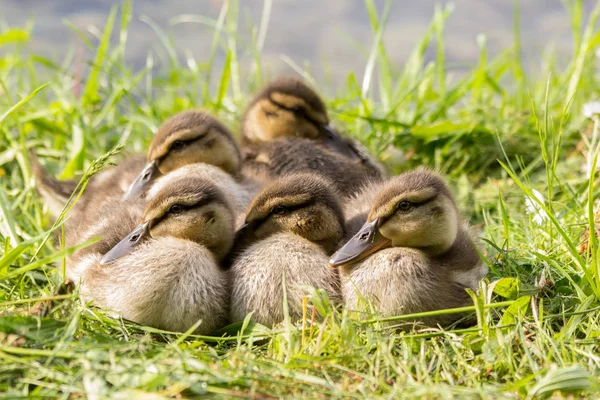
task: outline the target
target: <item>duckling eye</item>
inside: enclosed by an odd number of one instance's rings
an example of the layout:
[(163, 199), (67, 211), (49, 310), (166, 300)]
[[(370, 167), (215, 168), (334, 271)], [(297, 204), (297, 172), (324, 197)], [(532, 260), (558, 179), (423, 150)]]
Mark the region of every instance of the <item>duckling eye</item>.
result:
[(175, 204), (171, 206), (168, 211), (171, 214), (179, 214), (183, 212), (184, 211), (184, 207), (181, 205), (179, 204)]
[(170, 150), (178, 150), (184, 147), (185, 147), (186, 143), (183, 141), (179, 140), (175, 140), (170, 146)]
[(281, 206), (275, 206), (272, 210), (272, 214), (281, 215), (285, 213), (285, 208)]
[(303, 108), (300, 106), (295, 106), (291, 108), (291, 111), (296, 115), (301, 117), (306, 118), (306, 114), (304, 108)]
[(411, 203), (407, 201), (401, 201), (398, 205), (398, 209), (404, 211), (406, 211), (412, 208), (412, 203)]

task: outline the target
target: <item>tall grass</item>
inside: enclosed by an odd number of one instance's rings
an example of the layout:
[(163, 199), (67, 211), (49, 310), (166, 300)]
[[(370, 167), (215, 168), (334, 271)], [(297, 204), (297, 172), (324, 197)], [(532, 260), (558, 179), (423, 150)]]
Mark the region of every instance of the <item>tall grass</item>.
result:
[[(391, 63), (383, 36), (391, 0), (380, 11), (372, 0), (364, 3), (374, 33), (364, 70), (348, 75), (345, 88), (328, 100), (336, 125), (363, 142), (396, 172), (425, 163), (449, 176), (462, 208), (481, 234), (483, 255), (492, 272), (467, 309), (477, 316), (477, 326), (465, 329), (396, 332), (375, 315), (365, 322), (332, 307), (317, 293), (312, 299), (323, 319), (288, 322), (272, 330), (246, 321), (209, 336), (171, 333), (136, 325), (79, 301), (75, 295), (55, 295), (66, 256), (75, 249), (66, 249), (49, 233), (62, 225), (49, 220), (31, 179), (29, 150), (34, 150), (53, 173), (64, 178), (83, 177), (79, 188), (84, 189), (87, 178), (104, 165), (119, 159), (118, 151), (143, 152), (160, 122), (176, 112), (200, 106), (214, 113), (235, 130), (248, 97), (267, 80), (261, 56), (273, 2), (265, 0), (260, 26), (251, 28), (249, 43), (241, 42), (238, 23), (243, 3), (225, 0), (217, 20), (186, 14), (171, 23), (199, 23), (213, 28), (212, 50), (204, 61), (176, 54), (168, 28), (141, 17), (154, 31), (166, 58), (159, 67), (151, 51), (144, 67), (137, 71), (123, 61), (133, 9), (129, 2), (112, 9), (98, 38), (76, 31), (94, 55), (84, 70), (77, 56), (68, 56), (61, 64), (28, 51), (32, 27), (14, 27), (0, 32), (4, 54), (0, 60), (0, 209), (0, 391), (7, 397), (141, 397), (150, 391), (157, 396), (342, 397), (533, 398), (572, 393), (596, 398), (600, 373), (600, 273), (598, 239), (598, 184), (594, 173), (598, 157), (599, 119), (582, 115), (583, 104), (600, 98), (600, 33), (597, 22), (600, 6), (585, 16), (582, 0), (567, 1), (565, 16), (572, 21), (574, 54), (563, 66), (548, 57), (539, 76), (527, 75), (521, 60), (520, 17), (515, 0), (514, 44), (496, 57), (488, 55), (485, 35), (477, 38), (481, 51), (476, 67), (456, 82), (449, 79), (445, 57), (445, 23), (454, 9), (437, 6), (428, 31), (402, 66)], [(50, 317), (40, 319), (34, 308), (50, 298), (56, 301)], [(240, 59), (252, 59), (253, 66), (242, 74)], [(435, 47), (435, 58), (428, 61), (425, 50)], [(298, 71), (311, 82), (310, 71)]]

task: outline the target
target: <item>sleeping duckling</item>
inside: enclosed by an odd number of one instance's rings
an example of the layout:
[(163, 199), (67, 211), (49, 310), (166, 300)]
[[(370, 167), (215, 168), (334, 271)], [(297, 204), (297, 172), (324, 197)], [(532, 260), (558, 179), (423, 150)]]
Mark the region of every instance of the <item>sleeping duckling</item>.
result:
[(254, 99), (247, 108), (242, 125), (243, 143), (243, 173), (265, 181), (287, 173), (310, 172), (323, 174), (336, 182), (343, 181), (339, 186), (342, 191), (352, 191), (369, 180), (380, 180), (384, 175), (383, 168), (356, 142), (342, 137), (330, 127), (326, 108), (322, 100), (312, 89), (296, 78), (284, 77), (275, 80), (265, 87)]
[(82, 281), (81, 294), (85, 301), (93, 300), (97, 305), (117, 312), (126, 318), (138, 323), (172, 331), (185, 331), (198, 321), (203, 320), (196, 332), (202, 334), (210, 333), (225, 324), (228, 316), (229, 291), (227, 273), (218, 266), (231, 248), (234, 236), (234, 219), (225, 194), (210, 180), (192, 175), (171, 177), (149, 192), (141, 223), (104, 255), (100, 252), (83, 255), (69, 270), (69, 278), (75, 282)]
[[(146, 163), (143, 156), (133, 156), (126, 158), (117, 166), (108, 168), (91, 177), (85, 191), (75, 205), (69, 216), (79, 224), (79, 218), (85, 218), (91, 207), (97, 207), (102, 203), (119, 199), (120, 197), (131, 198), (144, 193), (156, 177), (186, 165), (196, 163), (204, 163), (217, 166), (241, 182), (240, 167), (241, 158), (239, 149), (230, 131), (210, 114), (197, 110), (190, 110), (175, 115), (163, 123), (156, 133), (150, 145)], [(55, 218), (59, 215), (77, 184), (77, 180), (61, 181), (51, 178), (39, 163), (36, 158), (32, 156), (33, 170), (36, 178), (38, 190), (50, 208), (51, 212)], [(251, 189), (252, 183), (242, 182)]]
[[(363, 298), (375, 305), (383, 316), (387, 317), (469, 305), (472, 301), (465, 288), (477, 289), (479, 282), (487, 273), (487, 266), (481, 261), (468, 229), (459, 216), (454, 199), (445, 183), (436, 173), (423, 169), (418, 169), (400, 175), (392, 179), (380, 190), (371, 206), (366, 223), (346, 244), (331, 257), (329, 266), (341, 268), (342, 288), (347, 308), (357, 309), (359, 299)], [(460, 317), (455, 314), (428, 318), (420, 322), (430, 326), (450, 324)]]
[[(127, 158), (118, 165), (99, 172), (91, 178), (85, 191), (71, 211), (66, 227), (66, 235), (72, 239), (66, 241), (70, 244), (81, 242), (79, 226), (94, 222), (97, 218), (96, 209), (101, 209), (104, 204), (138, 197), (143, 196), (155, 179), (161, 175), (190, 164), (205, 164), (213, 165), (224, 172), (220, 174), (221, 180), (232, 182), (232, 202), (239, 213), (243, 213), (252, 196), (259, 189), (256, 183), (242, 177), (239, 170), (241, 153), (229, 130), (209, 114), (202, 111), (193, 110), (180, 113), (167, 120), (158, 130), (150, 145), (147, 164), (140, 156)], [(37, 180), (37, 187), (47, 203), (57, 206), (51, 209), (54, 217), (58, 216), (77, 184), (69, 181), (62, 182), (49, 178), (39, 163), (34, 163)]]
[(302, 300), (307, 291), (301, 286), (311, 286), (318, 289), (324, 289), (334, 304), (341, 302), (338, 272), (327, 267), (328, 256), (332, 254), (344, 234), (342, 210), (330, 182), (313, 174), (297, 174), (283, 177), (267, 185), (252, 202), (247, 213), (245, 225), (236, 234), (235, 247), (241, 252), (235, 257), (231, 270), (232, 293), (231, 302), (231, 321), (242, 321), (248, 313), (253, 312), (253, 320), (269, 327), (284, 320), (282, 281), (285, 277), (289, 314), (294, 321), (302, 316)]
[(151, 142), (148, 153), (147, 163), (126, 192), (123, 198), (130, 198), (144, 193), (156, 177), (190, 164), (203, 163), (218, 167), (239, 181), (243, 181), (240, 171), (241, 158), (239, 148), (231, 133), (223, 124), (206, 112), (195, 110), (189, 110), (175, 115), (162, 124)]

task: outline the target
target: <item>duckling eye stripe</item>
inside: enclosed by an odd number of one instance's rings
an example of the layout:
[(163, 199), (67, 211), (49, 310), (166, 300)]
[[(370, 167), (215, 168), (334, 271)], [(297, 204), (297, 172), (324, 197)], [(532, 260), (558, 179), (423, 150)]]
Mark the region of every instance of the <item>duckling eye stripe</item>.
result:
[(174, 142), (179, 141), (187, 145), (204, 138), (209, 132), (209, 130), (205, 130), (200, 134), (196, 136), (192, 137), (185, 137), (186, 135), (184, 133), (182, 138), (178, 138), (173, 135), (183, 132), (189, 133), (196, 132), (195, 130), (185, 129), (187, 130), (178, 131), (168, 136), (167, 139), (174, 138), (174, 140), (166, 140), (164, 144), (161, 147), (161, 155), (155, 158), (158, 163), (162, 162), (171, 150), (171, 147)]
[(175, 204), (179, 204), (182, 208), (182, 212), (176, 215), (180, 215), (193, 209), (201, 208), (214, 201), (218, 201), (217, 197), (214, 197), (209, 195), (200, 199), (200, 200), (194, 203), (190, 203), (186, 204), (185, 201), (170, 203), (163, 213), (157, 218), (153, 220), (151, 226), (155, 226), (171, 215), (169, 211), (171, 206)]
[[(286, 212), (292, 212), (297, 210), (303, 208), (307, 207), (313, 204), (315, 202), (312, 200), (308, 200), (310, 201), (289, 206), (282, 206), (283, 208)], [(267, 216), (267, 218), (273, 214), (273, 212), (270, 212)]]
[(416, 201), (405, 200), (404, 195), (389, 212), (385, 215), (380, 216), (380, 225), (386, 222), (394, 216), (398, 212), (407, 212), (410, 210), (404, 210), (400, 209), (400, 203), (403, 201), (408, 201), (412, 205), (411, 209), (415, 207), (419, 207), (431, 202), (435, 200), (438, 197), (437, 194), (434, 196), (420, 201), (414, 202)]
[(300, 115), (305, 119), (311, 123), (316, 126), (318, 126), (323, 125), (311, 117), (310, 117), (303, 107), (299, 107), (299, 109), (297, 110), (286, 106), (272, 98), (272, 97), (273, 96), (269, 95), (269, 100), (274, 104), (283, 109)]
[[(314, 200), (308, 200), (308, 201), (294, 205), (288, 206), (282, 206), (285, 210), (287, 212), (292, 212), (302, 208), (304, 208), (314, 204)], [(253, 226), (254, 230), (258, 229), (261, 225), (265, 223), (273, 214), (271, 210), (268, 214), (261, 218), (251, 221), (247, 221), (250, 222)]]
[(177, 139), (171, 142), (170, 141), (168, 146), (169, 150), (173, 144), (174, 143), (178, 141), (181, 142), (186, 145), (190, 144), (205, 137), (208, 133), (209, 132), (203, 132), (203, 133), (195, 137), (187, 139)]
[(433, 196), (433, 197), (418, 201), (402, 200), (398, 203), (397, 208), (401, 205), (399, 204), (403, 202), (401, 201), (408, 201), (411, 205), (415, 207), (424, 205), (431, 202), (437, 198), (437, 195)]
[[(270, 93), (268, 97), (268, 98), (270, 102), (271, 102), (281, 108), (291, 112), (298, 112), (292, 108), (288, 107), (274, 99), (271, 95)], [(301, 110), (303, 110), (303, 108), (298, 109)]]

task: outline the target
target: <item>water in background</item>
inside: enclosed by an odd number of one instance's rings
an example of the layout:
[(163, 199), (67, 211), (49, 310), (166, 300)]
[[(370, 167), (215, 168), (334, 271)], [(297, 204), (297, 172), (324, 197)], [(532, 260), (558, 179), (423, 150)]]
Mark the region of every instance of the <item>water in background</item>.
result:
[[(285, 56), (298, 65), (306, 67), (320, 80), (340, 85), (349, 72), (355, 72), (361, 78), (374, 37), (364, 3), (357, 0), (273, 0), (269, 23), (263, 50), (263, 61), (270, 75), (293, 72)], [(172, 35), (179, 57), (183, 60), (186, 51), (191, 52), (200, 63), (208, 58), (213, 36), (213, 28), (196, 22), (182, 22), (199, 15), (217, 19), (224, 0), (139, 0), (134, 2), (126, 58), (137, 66), (143, 66), (149, 52), (153, 52), (158, 63), (167, 61), (167, 55), (155, 32), (141, 17), (147, 16)], [(111, 6), (122, 2), (105, 0), (0, 0), (0, 22), (5, 26), (18, 26), (34, 21), (33, 38), (29, 48), (59, 61), (70, 50), (84, 48), (83, 42), (62, 22), (66, 20), (87, 33), (91, 25), (102, 31)], [(448, 68), (461, 72), (477, 64), (479, 51), (476, 38), (481, 32), (487, 35), (490, 56), (513, 45), (513, 0), (454, 0), (455, 9), (446, 24), (446, 53)], [(521, 0), (521, 28), (523, 56), (528, 68), (535, 70), (539, 64), (544, 50), (552, 44), (558, 56), (570, 56), (572, 44), (568, 14), (560, 0)], [(384, 39), (390, 58), (398, 67), (406, 60), (410, 52), (422, 38), (431, 20), (436, 1), (399, 0), (392, 3)], [(238, 39), (242, 44), (251, 42), (250, 26), (258, 27), (264, 6), (263, 0), (240, 0)], [(248, 51), (240, 57), (242, 69), (252, 63), (252, 56)], [(384, 1), (374, 0), (379, 10), (383, 9)], [(585, 2), (586, 10), (591, 10), (594, 0)], [(84, 57), (91, 59), (91, 52)]]

